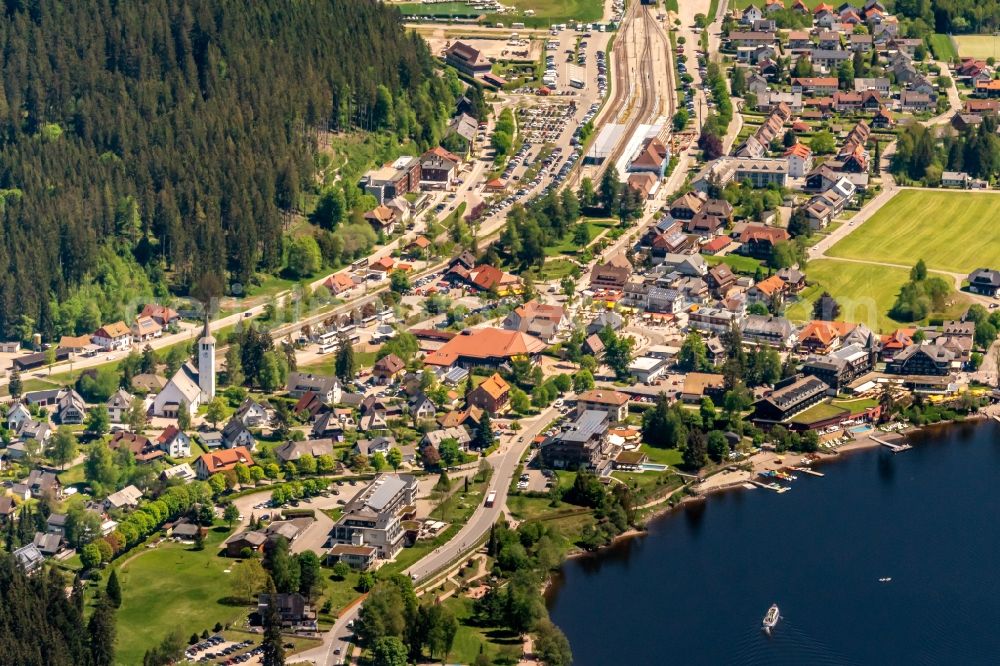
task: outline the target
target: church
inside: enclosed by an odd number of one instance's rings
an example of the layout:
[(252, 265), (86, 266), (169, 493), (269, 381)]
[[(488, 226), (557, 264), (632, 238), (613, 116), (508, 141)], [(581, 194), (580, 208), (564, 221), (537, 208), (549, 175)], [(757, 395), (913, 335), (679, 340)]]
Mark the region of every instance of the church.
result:
[(174, 375), (154, 399), (153, 406), (153, 415), (157, 417), (176, 418), (182, 408), (186, 408), (193, 417), (200, 405), (214, 399), (216, 387), (215, 364), (215, 346), (216, 342), (209, 329), (209, 323), (206, 317), (202, 336), (198, 343), (198, 368), (190, 362), (185, 363)]

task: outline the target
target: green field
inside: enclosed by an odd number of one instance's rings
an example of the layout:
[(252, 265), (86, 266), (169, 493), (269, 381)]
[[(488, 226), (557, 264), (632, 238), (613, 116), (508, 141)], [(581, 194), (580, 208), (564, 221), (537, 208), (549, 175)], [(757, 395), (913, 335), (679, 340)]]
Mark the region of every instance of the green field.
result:
[(172, 542), (144, 551), (136, 548), (134, 559), (119, 567), (119, 576), (123, 592), (122, 603), (117, 615), (117, 661), (122, 664), (140, 664), (145, 651), (162, 640), (171, 631), (179, 631), (185, 640), (193, 633), (209, 629), (217, 622), (233, 622), (247, 612), (247, 606), (229, 604), (224, 602), (232, 594), (230, 576), (227, 572), (236, 562), (219, 556), (218, 546), (228, 534), (225, 528), (209, 531), (204, 551), (193, 551), (191, 547)]
[[(490, 18), (503, 22), (508, 28), (512, 22), (523, 22), (528, 26), (547, 26), (551, 23), (577, 21), (591, 22), (601, 20), (603, 13), (601, 0), (505, 0), (504, 4), (513, 6), (521, 11), (513, 14), (506, 14), (500, 17), (486, 11)], [(473, 16), (483, 13), (461, 2), (446, 2), (434, 4), (426, 4), (410, 2), (393, 3), (403, 15), (426, 16), (447, 16), (452, 15)], [(523, 10), (534, 10), (534, 16), (524, 16)]]
[(749, 275), (753, 275), (762, 264), (760, 260), (754, 258), (736, 254), (728, 254), (723, 256), (715, 255), (704, 255), (704, 259), (709, 266), (714, 266), (725, 262), (734, 272)]
[[(828, 291), (841, 306), (840, 319), (851, 322), (864, 323), (874, 330), (888, 333), (903, 324), (890, 318), (887, 313), (892, 306), (901, 287), (910, 278), (907, 269), (821, 259), (809, 262), (806, 271), (808, 286), (800, 295), (800, 300), (789, 306), (786, 313), (788, 318), (795, 321), (807, 321), (812, 319), (812, 304), (824, 291)], [(960, 316), (968, 304), (968, 300), (956, 293), (955, 304), (948, 313), (933, 313), (930, 318), (946, 315), (953, 317)]]
[(949, 36), (945, 34), (936, 33), (929, 36), (929, 42), (935, 58), (945, 61), (951, 61), (959, 56)]
[(1000, 37), (989, 35), (959, 35), (954, 37), (958, 47), (958, 52), (961, 57), (972, 57), (984, 59), (990, 57), (1000, 57)]
[(831, 256), (886, 262), (909, 266), (922, 257), (929, 268), (966, 274), (979, 267), (993, 267), (1000, 263), (1000, 239), (995, 230), (996, 213), (1000, 204), (1000, 195), (949, 191), (928, 191), (904, 190), (899, 193), (857, 231), (844, 238), (826, 253)]
[(803, 424), (809, 424), (818, 421), (824, 421), (835, 417), (847, 415), (847, 410), (841, 408), (833, 405), (827, 402), (821, 402), (790, 418), (792, 423)]

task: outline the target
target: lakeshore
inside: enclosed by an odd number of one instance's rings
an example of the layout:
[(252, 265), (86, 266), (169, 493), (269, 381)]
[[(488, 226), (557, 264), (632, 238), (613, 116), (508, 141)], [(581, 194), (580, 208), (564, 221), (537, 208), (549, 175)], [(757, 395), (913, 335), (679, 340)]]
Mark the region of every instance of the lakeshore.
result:
[[(902, 663), (915, 660), (979, 662), (997, 648), (997, 640), (984, 627), (997, 612), (988, 596), (996, 585), (986, 554), (1000, 542), (1000, 533), (989, 519), (989, 497), (1000, 469), (995, 441), (1000, 429), (992, 420), (980, 420), (924, 428), (907, 433), (915, 448), (898, 456), (872, 442), (856, 442), (842, 448), (841, 464), (824, 467), (824, 479), (801, 474), (792, 487), (795, 502), (771, 492), (717, 493), (710, 501), (681, 503), (679, 510), (650, 521), (643, 539), (624, 539), (598, 554), (567, 561), (547, 592), (552, 617), (569, 637), (579, 664), (608, 663), (611, 657), (634, 663), (656, 663), (664, 648), (685, 663)], [(759, 635), (760, 617), (773, 602), (780, 603), (784, 617), (770, 642)], [(952, 603), (970, 627), (940, 612), (940, 603)], [(910, 645), (908, 638), (927, 633), (921, 645)], [(585, 599), (603, 599), (599, 609)], [(947, 489), (949, 502), (942, 502), (941, 488)], [(985, 580), (982, 589), (972, 579)]]

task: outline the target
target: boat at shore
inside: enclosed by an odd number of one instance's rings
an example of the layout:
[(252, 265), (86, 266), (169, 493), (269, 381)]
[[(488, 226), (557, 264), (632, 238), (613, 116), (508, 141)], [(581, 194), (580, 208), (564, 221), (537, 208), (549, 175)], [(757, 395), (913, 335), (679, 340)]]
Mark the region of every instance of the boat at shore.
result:
[(778, 604), (772, 604), (763, 619), (762, 626), (763, 631), (770, 636), (773, 629), (777, 624), (780, 618)]

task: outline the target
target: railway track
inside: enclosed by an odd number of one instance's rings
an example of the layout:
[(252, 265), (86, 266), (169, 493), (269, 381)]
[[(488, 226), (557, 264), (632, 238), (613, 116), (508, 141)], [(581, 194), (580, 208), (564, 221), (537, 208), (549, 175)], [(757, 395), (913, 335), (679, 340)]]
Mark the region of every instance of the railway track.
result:
[[(601, 165), (580, 167), (568, 184), (573, 188), (585, 177), (589, 177), (596, 183), (603, 175), (606, 169), (620, 160), (630, 138), (641, 124), (659, 116), (669, 118), (673, 112), (673, 98), (669, 82), (672, 76), (670, 69), (670, 47), (669, 40), (653, 13), (653, 7), (645, 6), (635, 1), (630, 11), (629, 21), (612, 48), (614, 82), (613, 97), (598, 117), (594, 125), (602, 127), (609, 123), (624, 124), (625, 130), (620, 141), (611, 154)], [(655, 59), (653, 55), (658, 48), (667, 57), (666, 64), (668, 86), (666, 90), (659, 90)], [(636, 65), (634, 78), (630, 77), (632, 62), (629, 57), (629, 45), (639, 49), (634, 55)], [(636, 38), (639, 33), (638, 45)]]

